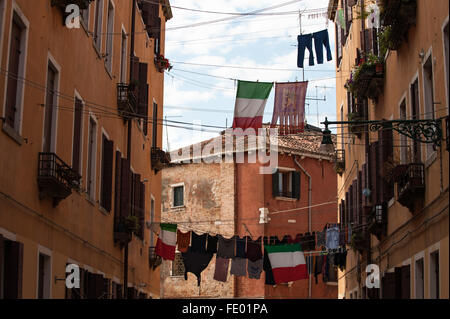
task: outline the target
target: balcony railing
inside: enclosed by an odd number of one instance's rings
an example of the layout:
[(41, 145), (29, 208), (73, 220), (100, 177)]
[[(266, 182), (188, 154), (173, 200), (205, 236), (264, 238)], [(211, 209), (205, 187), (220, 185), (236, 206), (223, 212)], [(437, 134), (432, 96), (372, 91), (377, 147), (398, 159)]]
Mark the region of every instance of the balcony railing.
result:
[(132, 85), (123, 83), (117, 83), (117, 102), (120, 115), (124, 117), (124, 118), (128, 118), (134, 114), (137, 109), (137, 99), (136, 95), (134, 91), (136, 86)]
[(378, 204), (373, 207), (371, 212), (367, 219), (369, 233), (374, 235), (380, 240), (382, 235), (386, 235), (387, 231), (387, 212), (388, 208), (386, 203)]
[(152, 169), (156, 172), (162, 170), (165, 166), (169, 164), (171, 160), (170, 158), (170, 154), (156, 147), (152, 147), (151, 152), (151, 163)]
[(402, 167), (398, 171), (396, 178), (397, 183), (398, 201), (400, 204), (407, 207), (413, 214), (417, 205), (423, 204), (425, 192), (424, 164), (420, 163), (412, 163)]
[(53, 153), (39, 153), (38, 174), (38, 185), (40, 193), (40, 199), (48, 196), (53, 198), (55, 206), (62, 200), (68, 197), (71, 193), (73, 189), (79, 189), (80, 185), (81, 176), (70, 167), (55, 154)]
[(355, 225), (353, 226), (352, 227), (353, 231), (351, 239), (350, 245), (355, 251), (357, 250), (361, 252), (367, 250), (369, 242), (369, 232), (366, 225)]
[(335, 170), (341, 177), (345, 169), (345, 150), (341, 149), (337, 150), (336, 150), (335, 154), (334, 165)]

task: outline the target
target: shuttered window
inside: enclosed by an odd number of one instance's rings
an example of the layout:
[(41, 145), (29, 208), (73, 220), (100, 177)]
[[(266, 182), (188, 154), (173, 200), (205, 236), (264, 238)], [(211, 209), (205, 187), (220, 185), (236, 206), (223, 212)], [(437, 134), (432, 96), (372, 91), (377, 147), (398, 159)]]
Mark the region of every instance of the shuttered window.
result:
[(114, 200), (114, 229), (117, 230), (117, 226), (118, 227), (121, 214), (121, 170), (122, 164), (121, 159), (121, 153), (118, 151), (116, 151), (115, 156), (115, 182), (114, 191), (115, 195)]
[(81, 171), (80, 158), (81, 160), (82, 134), (82, 126), (83, 104), (81, 100), (75, 97), (74, 125), (73, 136), (72, 162), (72, 167), (76, 172), (80, 173)]
[(22, 48), (22, 38), (23, 28), (14, 18), (12, 23), (11, 36), (9, 59), (7, 84), (5, 113), (6, 123), (12, 128), (18, 130), (16, 117), (18, 116), (19, 105), (18, 104), (18, 82), (19, 70), (21, 62), (21, 56), (23, 55)]
[(158, 120), (158, 104), (154, 102), (153, 105), (153, 110), (152, 129), (152, 146), (153, 148), (157, 148), (157, 132), (158, 126), (157, 128)]
[(149, 86), (147, 82), (148, 72), (148, 64), (144, 63), (139, 63), (139, 91), (138, 108), (137, 112), (142, 119), (143, 131), (145, 135), (147, 135), (148, 129), (148, 122), (147, 124), (148, 116), (148, 108), (149, 96), (148, 94), (149, 90)]
[(0, 267), (3, 271), (0, 281), (0, 297), (4, 299), (22, 299), (23, 270), (23, 244), (19, 242), (7, 240), (2, 237), (0, 239), (0, 244), (3, 248), (0, 248), (0, 258), (2, 254), (4, 259), (0, 259), (2, 266)]
[(133, 183), (132, 184), (132, 208), (133, 216), (137, 216), (139, 224), (139, 229), (134, 233), (141, 239), (143, 239), (144, 230), (145, 216), (145, 184), (141, 182), (141, 175), (137, 174), (132, 174)]
[(272, 175), (273, 191), (273, 197), (283, 197), (287, 198), (300, 199), (300, 173), (293, 171), (285, 172), (281, 171), (277, 171)]
[(121, 219), (125, 218), (131, 214), (131, 185), (132, 179), (130, 168), (130, 164), (128, 159), (122, 158), (121, 163), (121, 176), (120, 199), (120, 203), (121, 207), (120, 216)]
[(103, 0), (96, 0), (95, 15), (95, 17), (94, 36), (93, 36), (95, 47), (99, 53), (101, 50), (102, 34), (103, 20)]
[(113, 55), (114, 49), (113, 51), (114, 25), (114, 17), (115, 11), (114, 7), (111, 2), (112, 1), (108, 1), (108, 7), (107, 24), (106, 45), (106, 55), (105, 62), (107, 69), (111, 74), (112, 72), (112, 63)]
[(44, 125), (43, 148), (43, 152), (52, 152), (52, 141), (54, 122), (54, 108), (56, 84), (56, 72), (53, 67), (49, 63), (47, 71), (47, 77), (46, 98), (44, 110)]
[(381, 181), (382, 188), (380, 202), (387, 202), (394, 197), (394, 182), (392, 169), (394, 164), (393, 143), (393, 134), (392, 127), (388, 128), (385, 128), (379, 131), (378, 130), (379, 148), (379, 166), (383, 177)]
[[(420, 106), (419, 87), (419, 83), (417, 78), (412, 85), (411, 88), (411, 116), (413, 120), (418, 119), (420, 119)], [(417, 141), (413, 141), (413, 158), (415, 163), (420, 163), (422, 162), (421, 155), (421, 143)]]
[(113, 141), (108, 140), (104, 134), (102, 140), (103, 141), (102, 146), (103, 144), (102, 151), (102, 172), (101, 191), (101, 195), (100, 204), (107, 212), (111, 212), (112, 188), (113, 161)]
[(96, 144), (97, 134), (97, 124), (94, 119), (90, 116), (89, 123), (88, 149), (88, 156), (87, 179), (87, 192), (91, 200), (95, 200), (95, 186), (96, 164), (96, 148), (97, 142)]

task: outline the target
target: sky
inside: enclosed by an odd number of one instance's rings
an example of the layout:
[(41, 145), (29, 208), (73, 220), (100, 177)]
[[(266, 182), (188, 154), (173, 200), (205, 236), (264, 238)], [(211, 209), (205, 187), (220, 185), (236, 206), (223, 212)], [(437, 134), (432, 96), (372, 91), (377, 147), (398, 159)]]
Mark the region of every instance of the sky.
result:
[[(259, 15), (243, 16), (213, 13), (246, 13), (287, 3), (289, 0), (217, 0), (211, 1), (189, 0), (171, 0), (173, 18), (166, 23), (165, 56), (174, 67), (165, 76), (164, 99), (164, 118), (171, 122), (164, 126), (163, 143), (164, 150), (172, 150), (218, 136), (221, 129), (232, 125), (236, 95), (237, 83), (234, 79), (267, 82), (291, 82), (309, 80), (307, 98), (323, 99), (319, 101), (307, 99), (305, 109), (307, 123), (318, 126), (326, 118), (336, 120), (335, 71), (335, 39), (334, 24), (324, 16), (315, 19), (310, 18), (311, 10), (321, 9), (318, 13), (326, 13), (329, 0), (300, 0), (288, 5), (265, 11), (263, 13), (287, 13), (282, 15)], [(306, 60), (304, 69), (297, 68), (297, 37), (300, 33), (300, 21), (298, 12), (303, 12), (301, 20), (302, 34), (320, 31), (328, 28), (330, 44), (333, 59), (310, 67)], [(272, 89), (265, 110), (263, 122), (271, 122), (274, 103), (274, 89)], [(193, 125), (181, 124), (198, 130), (188, 130), (174, 127), (182, 125), (174, 121), (192, 123)], [(225, 20), (192, 27), (185, 26), (221, 19)], [(199, 130), (198, 124), (203, 125), (203, 132)], [(309, 58), (309, 53), (306, 49), (305, 58)], [(209, 11), (208, 13), (192, 10)], [(221, 127), (204, 127), (204, 125)], [(175, 7), (194, 9), (187, 10)]]

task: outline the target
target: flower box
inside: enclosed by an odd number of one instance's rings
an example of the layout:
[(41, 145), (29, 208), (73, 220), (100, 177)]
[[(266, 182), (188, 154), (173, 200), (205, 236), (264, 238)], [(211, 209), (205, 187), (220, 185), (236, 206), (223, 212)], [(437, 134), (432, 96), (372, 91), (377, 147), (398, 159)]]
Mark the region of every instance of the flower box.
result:
[(155, 58), (154, 63), (155, 61), (155, 66), (158, 72), (164, 72), (165, 70), (169, 70), (169, 72), (172, 68), (172, 66), (170, 63), (168, 59), (167, 59), (162, 55), (157, 55)]

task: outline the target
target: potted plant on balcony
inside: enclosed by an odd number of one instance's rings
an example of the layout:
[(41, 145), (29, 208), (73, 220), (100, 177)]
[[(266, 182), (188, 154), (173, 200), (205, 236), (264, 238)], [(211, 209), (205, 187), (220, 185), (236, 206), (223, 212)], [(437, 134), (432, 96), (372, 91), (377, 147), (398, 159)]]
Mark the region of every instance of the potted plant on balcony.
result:
[(350, 78), (346, 83), (344, 87), (356, 97), (365, 98), (376, 99), (383, 89), (384, 67), (384, 60), (372, 54), (368, 54), (365, 58), (363, 57), (359, 60), (359, 64), (352, 70)]
[(167, 69), (169, 72), (172, 68), (172, 66), (167, 58), (166, 58), (162, 55), (160, 54), (155, 57), (155, 65), (158, 71), (161, 72), (162, 72)]
[(354, 251), (358, 250), (361, 251), (367, 248), (365, 247), (366, 243), (366, 240), (364, 231), (354, 231), (351, 237), (350, 245)]

